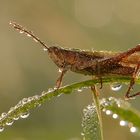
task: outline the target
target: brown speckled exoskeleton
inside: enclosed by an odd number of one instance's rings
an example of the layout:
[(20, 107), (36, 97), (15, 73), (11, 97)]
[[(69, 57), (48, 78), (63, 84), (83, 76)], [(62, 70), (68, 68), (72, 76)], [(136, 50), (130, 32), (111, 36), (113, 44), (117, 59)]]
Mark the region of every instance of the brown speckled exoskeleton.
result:
[(114, 53), (105, 51), (87, 51), (75, 49), (66, 49), (56, 46), (49, 47), (37, 37), (30, 31), (27, 30), (20, 25), (15, 23), (16, 22), (10, 22), (11, 25), (16, 29), (20, 31), (20, 33), (24, 33), (28, 36), (32, 37), (35, 41), (39, 42), (47, 51), (50, 57), (53, 61), (61, 70), (61, 74), (56, 83), (56, 87), (59, 88), (61, 85), (64, 74), (69, 70), (74, 71), (72, 72), (80, 73), (86, 75), (91, 75), (96, 77), (100, 79), (101, 86), (102, 88), (102, 77), (110, 75), (114, 75), (119, 76), (117, 75), (127, 76), (131, 77), (130, 84), (125, 96), (127, 99), (140, 95), (140, 92), (130, 95), (130, 91), (135, 83), (135, 79), (136, 79), (139, 73), (140, 65), (140, 55), (136, 53), (140, 51), (140, 44), (139, 44), (135, 47), (127, 51), (123, 52)]

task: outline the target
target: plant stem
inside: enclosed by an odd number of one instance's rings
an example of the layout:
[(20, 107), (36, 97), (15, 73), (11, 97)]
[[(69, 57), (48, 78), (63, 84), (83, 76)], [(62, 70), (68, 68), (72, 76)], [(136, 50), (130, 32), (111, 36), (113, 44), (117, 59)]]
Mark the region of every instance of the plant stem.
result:
[(98, 117), (99, 121), (100, 129), (101, 140), (103, 140), (103, 129), (102, 120), (101, 111), (99, 97), (99, 93), (95, 85), (93, 86), (91, 86), (91, 90), (92, 92), (94, 105), (96, 106), (96, 110)]

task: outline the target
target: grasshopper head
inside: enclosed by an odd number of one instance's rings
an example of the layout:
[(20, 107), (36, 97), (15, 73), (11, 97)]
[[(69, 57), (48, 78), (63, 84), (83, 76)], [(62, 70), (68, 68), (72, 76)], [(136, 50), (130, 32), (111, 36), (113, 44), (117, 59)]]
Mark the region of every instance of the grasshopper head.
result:
[(50, 57), (53, 61), (58, 67), (63, 68), (64, 64), (65, 57), (64, 54), (65, 56), (63, 48), (62, 48), (55, 46), (51, 46), (53, 47), (49, 47), (48, 52), (48, 53)]

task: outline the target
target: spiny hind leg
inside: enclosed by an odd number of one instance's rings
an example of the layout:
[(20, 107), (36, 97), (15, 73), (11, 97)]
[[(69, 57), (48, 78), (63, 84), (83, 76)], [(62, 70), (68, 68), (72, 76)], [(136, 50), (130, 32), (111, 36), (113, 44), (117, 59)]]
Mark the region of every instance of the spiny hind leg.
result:
[(139, 63), (136, 68), (133, 74), (132, 78), (130, 82), (130, 84), (125, 96), (125, 99), (128, 99), (133, 98), (140, 95), (140, 92), (130, 95), (130, 92), (133, 87), (134, 83), (135, 85), (135, 80), (137, 76), (139, 73), (140, 67), (140, 63)]
[(66, 71), (63, 67), (61, 70), (61, 73), (56, 82), (56, 88), (59, 89), (62, 83), (62, 78), (63, 80), (64, 74), (65, 74), (67, 70)]
[(137, 52), (140, 52), (140, 44), (137, 45), (137, 46), (131, 49), (129, 49), (129, 50), (119, 54), (110, 58), (104, 60), (100, 60), (99, 62), (100, 66), (100, 68), (109, 69), (110, 68), (114, 68), (112, 67), (116, 65), (114, 64), (117, 64), (122, 61), (122, 59), (126, 58), (133, 54)]

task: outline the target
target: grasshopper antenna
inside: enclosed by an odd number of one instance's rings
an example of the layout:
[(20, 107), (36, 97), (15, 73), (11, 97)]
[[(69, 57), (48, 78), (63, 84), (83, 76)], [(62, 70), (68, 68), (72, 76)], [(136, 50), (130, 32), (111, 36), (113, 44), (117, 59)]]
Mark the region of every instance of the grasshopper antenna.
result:
[(15, 22), (10, 21), (10, 23), (9, 23), (13, 28), (17, 30), (21, 33), (25, 33), (28, 37), (32, 37), (35, 42), (39, 42), (44, 48), (44, 50), (48, 50), (49, 48), (47, 45), (36, 36), (34, 35), (32, 31), (27, 30), (27, 29), (20, 25)]

